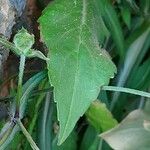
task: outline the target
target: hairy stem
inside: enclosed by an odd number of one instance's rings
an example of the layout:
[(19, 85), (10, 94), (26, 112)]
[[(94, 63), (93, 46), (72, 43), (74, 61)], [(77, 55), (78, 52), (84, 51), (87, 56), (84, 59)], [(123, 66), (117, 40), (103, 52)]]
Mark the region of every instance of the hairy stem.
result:
[(21, 55), (20, 58), (19, 73), (18, 85), (17, 89), (16, 104), (16, 114), (14, 114), (18, 116), (15, 116), (19, 118), (19, 113), (20, 101), (22, 94), (22, 84), (24, 71), (25, 63), (25, 58), (27, 58), (23, 55)]

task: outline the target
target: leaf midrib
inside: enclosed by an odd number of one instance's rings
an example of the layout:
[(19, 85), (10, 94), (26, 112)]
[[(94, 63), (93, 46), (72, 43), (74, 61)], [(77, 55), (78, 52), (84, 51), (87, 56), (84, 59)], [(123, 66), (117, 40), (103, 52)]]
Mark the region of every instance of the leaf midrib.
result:
[(78, 73), (79, 69), (79, 57), (80, 47), (82, 43), (82, 38), (81, 36), (83, 27), (86, 21), (87, 7), (87, 1), (85, 0), (83, 0), (83, 4), (81, 5), (83, 5), (81, 13), (81, 24), (79, 30), (80, 28), (79, 35), (79, 42), (77, 48), (77, 61), (76, 66), (77, 68), (75, 74), (74, 82), (73, 91), (71, 99), (71, 103), (70, 104), (68, 116), (67, 118), (68, 118), (66, 122), (65, 126), (60, 142), (60, 144), (63, 139), (64, 139), (66, 131), (68, 127), (70, 118), (71, 118), (71, 113), (73, 105), (74, 96), (76, 89), (77, 79), (77, 75), (79, 72)]

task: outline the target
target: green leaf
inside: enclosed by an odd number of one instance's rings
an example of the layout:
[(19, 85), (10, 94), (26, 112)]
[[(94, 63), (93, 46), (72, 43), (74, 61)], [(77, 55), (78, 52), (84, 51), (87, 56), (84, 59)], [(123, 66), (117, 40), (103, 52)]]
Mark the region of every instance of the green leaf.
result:
[(46, 61), (50, 60), (40, 51), (32, 49), (30, 49), (30, 54), (29, 52), (26, 56), (30, 58), (30, 57), (33, 58), (33, 57), (37, 57)]
[(147, 113), (141, 110), (136, 110), (132, 112), (118, 125), (118, 126), (111, 130), (107, 132), (100, 135), (113, 149), (118, 150), (137, 150), (135, 149), (142, 150), (149, 150), (150, 146), (150, 133), (147, 129), (147, 123), (149, 123), (150, 119), (149, 113)]
[(100, 102), (101, 101), (96, 100), (98, 101), (93, 102), (90, 106), (87, 112), (86, 113), (87, 118), (91, 125), (93, 125), (100, 133), (100, 131), (103, 132), (108, 130), (114, 127), (118, 124), (116, 120), (113, 117), (111, 113), (107, 108), (105, 104)]
[(54, 87), (54, 98), (57, 104), (58, 119), (60, 123), (60, 130), (58, 140), (59, 144), (63, 143), (70, 134), (79, 118), (83, 115), (90, 105), (91, 102), (97, 98), (101, 86), (109, 84), (109, 79), (113, 77), (116, 70), (115, 66), (106, 52), (100, 48), (97, 39), (94, 28), (93, 7), (93, 2), (88, 0), (73, 0), (75, 1), (65, 0), (61, 1), (57, 0), (47, 7), (39, 21), (40, 25), (41, 33), (44, 41), (49, 49), (49, 56), (50, 60), (48, 64), (49, 76), (50, 82)]

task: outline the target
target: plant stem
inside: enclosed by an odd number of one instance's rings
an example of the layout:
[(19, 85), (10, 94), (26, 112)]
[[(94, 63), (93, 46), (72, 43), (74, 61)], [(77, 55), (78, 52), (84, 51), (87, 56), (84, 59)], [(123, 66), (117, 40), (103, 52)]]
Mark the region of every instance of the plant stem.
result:
[(23, 133), (27, 139), (31, 146), (33, 150), (40, 150), (37, 146), (35, 142), (33, 140), (31, 136), (26, 129), (20, 120), (21, 119), (17, 119), (17, 122), (21, 129)]
[(25, 62), (26, 57), (23, 55), (21, 55), (20, 58), (19, 73), (18, 85), (17, 89), (16, 104), (16, 114), (14, 115), (18, 115), (15, 117), (19, 117), (19, 113), (20, 101), (22, 94), (22, 86), (23, 76), (24, 72)]
[[(141, 96), (145, 97), (150, 98), (150, 93), (138, 90), (127, 88), (122, 87), (110, 86), (104, 86), (103, 85), (102, 90), (111, 91), (121, 92), (128, 93)], [(112, 101), (110, 108), (112, 111), (116, 103), (115, 99), (114, 101)]]
[(138, 108), (139, 109), (143, 109), (143, 108), (145, 104), (145, 98), (143, 97), (141, 97), (140, 102)]

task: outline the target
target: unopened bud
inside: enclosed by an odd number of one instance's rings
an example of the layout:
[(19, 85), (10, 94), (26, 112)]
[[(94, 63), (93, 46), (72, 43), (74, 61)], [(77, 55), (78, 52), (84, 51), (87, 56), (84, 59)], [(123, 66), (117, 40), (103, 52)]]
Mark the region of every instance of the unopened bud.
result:
[(26, 29), (22, 28), (14, 37), (14, 40), (13, 41), (17, 49), (20, 50), (21, 55), (22, 54), (27, 55), (27, 52), (28, 54), (33, 45), (35, 41), (34, 39), (34, 35), (28, 33)]

